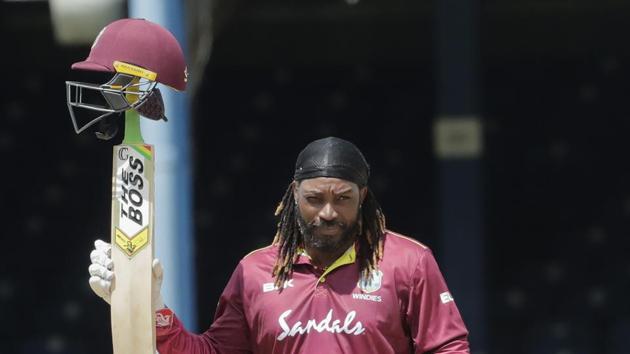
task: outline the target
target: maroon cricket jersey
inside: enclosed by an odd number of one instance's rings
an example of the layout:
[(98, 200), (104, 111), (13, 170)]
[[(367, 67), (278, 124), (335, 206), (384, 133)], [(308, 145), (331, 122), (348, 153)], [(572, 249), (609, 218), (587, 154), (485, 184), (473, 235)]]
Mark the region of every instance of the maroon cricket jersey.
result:
[(275, 286), (271, 273), (277, 257), (278, 246), (271, 246), (252, 252), (240, 261), (220, 298), (213, 324), (205, 333), (198, 335), (186, 331), (175, 315), (171, 325), (157, 327), (157, 350), (162, 354), (238, 353), (446, 353), (454, 354), (469, 353), (468, 332), (431, 252), (427, 247), (412, 239), (386, 231), (383, 257), (376, 271), (367, 279), (361, 277), (354, 247), (350, 248), (324, 272), (315, 268), (306, 255), (301, 255), (295, 264), (292, 278), (284, 283), (281, 293)]

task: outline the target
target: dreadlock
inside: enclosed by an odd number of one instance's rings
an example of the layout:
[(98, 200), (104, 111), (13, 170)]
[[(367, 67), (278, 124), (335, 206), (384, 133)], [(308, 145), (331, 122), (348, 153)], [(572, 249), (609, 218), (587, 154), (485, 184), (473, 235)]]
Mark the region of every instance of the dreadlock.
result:
[[(294, 198), (294, 192), (297, 182), (292, 182), (287, 189), (275, 212), (275, 216), (279, 216), (276, 234), (272, 243), (278, 246), (278, 255), (272, 273), (275, 278), (275, 285), (281, 289), (284, 282), (290, 279), (293, 271), (293, 264), (299, 256), (298, 251), (299, 247), (303, 246), (303, 237), (298, 224), (298, 208)], [(383, 236), (386, 228), (384, 215), (379, 204), (369, 188), (367, 194), (359, 210), (360, 215), (358, 219), (359, 229), (357, 238), (358, 246), (357, 258), (362, 276), (367, 277), (377, 266), (383, 255)]]

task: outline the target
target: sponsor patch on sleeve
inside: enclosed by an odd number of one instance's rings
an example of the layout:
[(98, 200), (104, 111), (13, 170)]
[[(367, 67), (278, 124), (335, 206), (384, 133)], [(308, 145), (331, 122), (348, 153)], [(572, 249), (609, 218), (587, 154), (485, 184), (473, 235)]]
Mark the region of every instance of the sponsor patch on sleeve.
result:
[(173, 313), (170, 309), (166, 308), (156, 311), (156, 327), (161, 328), (169, 328), (172, 326), (173, 320)]

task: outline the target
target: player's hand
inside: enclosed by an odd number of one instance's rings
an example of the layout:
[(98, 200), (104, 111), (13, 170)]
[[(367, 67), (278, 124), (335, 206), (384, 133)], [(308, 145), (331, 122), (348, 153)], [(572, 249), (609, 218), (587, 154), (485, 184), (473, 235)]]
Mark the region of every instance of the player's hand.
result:
[(152, 268), (153, 280), (155, 285), (153, 288), (152, 296), (153, 310), (156, 311), (165, 308), (165, 305), (161, 293), (161, 286), (163, 278), (163, 268), (159, 260), (160, 259), (155, 258), (152, 263)]
[(97, 295), (105, 300), (109, 305), (111, 302), (111, 294), (112, 282), (114, 278), (113, 267), (113, 262), (111, 258), (111, 245), (99, 239), (94, 242), (95, 249), (90, 254), (91, 263), (88, 269), (90, 275), (89, 284), (92, 289)]
[[(111, 256), (111, 244), (98, 239), (94, 243), (95, 248), (90, 255), (91, 263), (88, 269), (90, 275), (89, 282), (90, 287), (97, 295), (105, 300), (109, 304), (111, 304), (111, 294), (113, 287), (113, 283), (115, 280), (114, 265)], [(155, 286), (152, 295), (152, 302), (154, 306), (154, 310), (158, 310), (165, 307), (160, 291), (163, 277), (163, 269), (159, 259), (154, 259), (152, 265), (152, 273)]]

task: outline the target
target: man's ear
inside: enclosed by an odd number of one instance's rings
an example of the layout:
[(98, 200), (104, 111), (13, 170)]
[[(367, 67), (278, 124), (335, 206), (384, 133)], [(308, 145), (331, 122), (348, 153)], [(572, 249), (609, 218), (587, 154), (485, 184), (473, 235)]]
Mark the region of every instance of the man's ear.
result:
[(294, 200), (297, 206), (298, 198), (298, 193), (299, 183), (298, 181), (294, 181), (292, 182), (293, 188), (293, 194)]
[(364, 200), (367, 195), (368, 188), (367, 186), (360, 188), (360, 205), (362, 205)]

